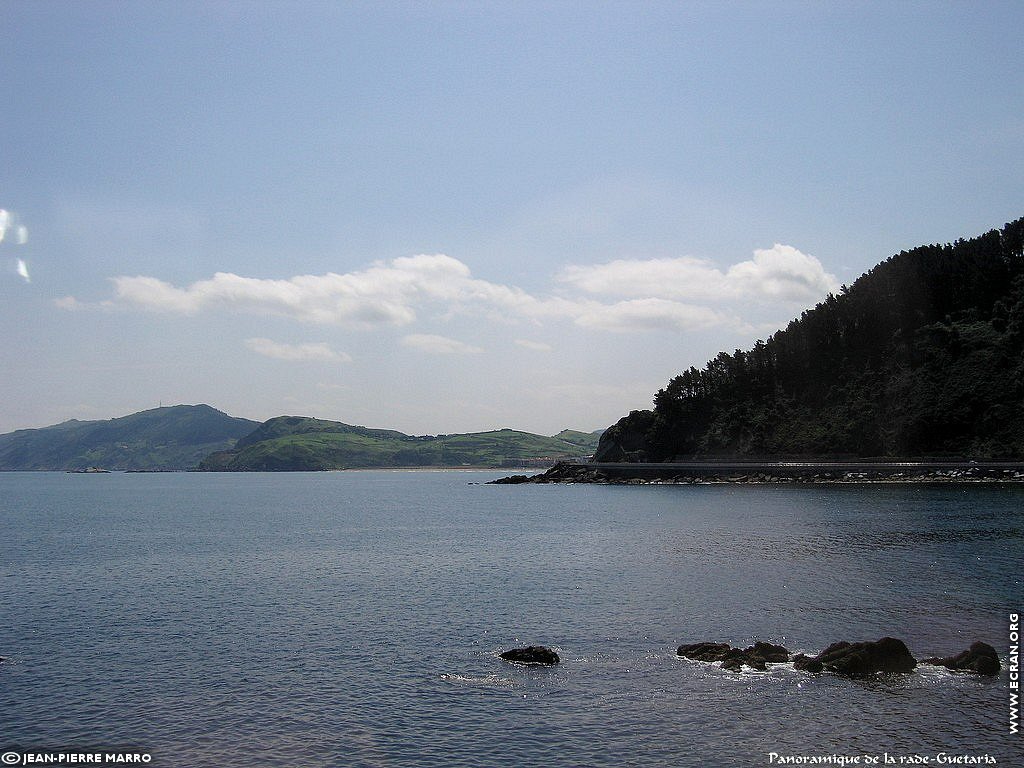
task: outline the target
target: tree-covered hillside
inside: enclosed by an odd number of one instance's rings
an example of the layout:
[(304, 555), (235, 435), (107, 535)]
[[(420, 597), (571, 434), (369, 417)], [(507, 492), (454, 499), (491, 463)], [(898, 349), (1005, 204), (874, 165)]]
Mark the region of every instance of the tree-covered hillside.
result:
[(362, 468), (438, 466), (471, 466), (508, 467), (590, 456), (596, 448), (598, 435), (566, 430), (553, 438), (509, 429), (476, 433), (430, 436), (412, 436), (391, 430), (374, 429), (306, 417), (282, 416), (267, 421), (237, 443), (234, 449), (211, 454), (200, 465), (200, 469), (208, 471), (303, 471)]
[(702, 369), (693, 367), (677, 376), (655, 395), (653, 411), (634, 411), (604, 434), (595, 460), (661, 461), (708, 457), (897, 457), (1024, 458), (1024, 218), (980, 236), (951, 244), (924, 246), (892, 256), (846, 287), (750, 350), (719, 354)]
[(75, 470), (93, 467), (124, 470), (181, 470), (194, 468), (203, 457), (214, 451), (233, 447), (237, 439), (251, 432), (258, 422), (232, 417), (207, 405), (178, 405), (153, 409), (104, 421), (69, 421), (45, 428), (20, 430), (0, 436), (0, 470)]

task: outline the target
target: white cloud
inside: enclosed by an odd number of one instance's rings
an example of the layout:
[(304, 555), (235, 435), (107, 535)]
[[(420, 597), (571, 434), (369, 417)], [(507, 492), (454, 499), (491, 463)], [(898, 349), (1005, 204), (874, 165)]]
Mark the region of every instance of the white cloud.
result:
[(713, 301), (754, 299), (811, 303), (838, 289), (838, 282), (816, 258), (787, 245), (775, 244), (772, 248), (755, 250), (752, 259), (732, 265), (724, 273), (708, 260), (689, 256), (668, 259), (618, 260), (596, 265), (570, 265), (557, 276), (559, 280), (591, 294), (644, 298), (657, 298)]
[(282, 315), (304, 322), (327, 324), (332, 323), (361, 327), (407, 325), (416, 319), (415, 306), (433, 301), (453, 305), (473, 303), (507, 309), (529, 303), (532, 299), (521, 290), (472, 278), (468, 267), (457, 259), (440, 254), (397, 258), (388, 263), (377, 263), (366, 270), (341, 274), (305, 275), (284, 279), (249, 278), (229, 273), (217, 273), (210, 279), (196, 282), (186, 288), (179, 288), (156, 278), (143, 276), (113, 278), (118, 301), (151, 311), (192, 314), (211, 308)]
[(682, 297), (702, 299), (721, 298), (727, 287), (724, 274), (706, 260), (686, 256), (672, 259), (650, 259), (646, 260), (624, 259), (593, 265), (569, 265), (558, 276), (559, 280), (591, 294), (643, 297)]
[(523, 339), (517, 339), (513, 342), (518, 346), (532, 351), (545, 352), (550, 352), (554, 349), (546, 343)]
[(54, 300), (54, 304), (58, 307), (67, 311), (77, 311), (85, 308), (87, 305), (72, 296), (65, 296)]
[(31, 283), (31, 280), (27, 264), (24, 260), (18, 258), (16, 268), (17, 274), (27, 283)]
[(287, 280), (273, 280), (243, 277), (229, 273), (217, 273), (211, 279), (194, 283), (184, 290), (152, 277), (114, 277), (116, 294), (120, 301), (153, 311), (183, 314), (195, 314), (204, 309), (216, 307), (254, 313), (266, 313), (291, 317), (299, 321), (324, 324), (336, 323), (360, 326), (407, 324), (416, 317), (399, 290), (381, 285), (368, 289), (362, 275), (297, 276)]
[(248, 338), (244, 343), (248, 349), (258, 354), (271, 358), (288, 361), (339, 362), (350, 362), (351, 358), (347, 354), (334, 351), (326, 343), (306, 343), (295, 345), (277, 342), (266, 338)]
[(403, 337), (401, 343), (405, 346), (432, 354), (446, 355), (455, 354), (469, 354), (482, 353), (482, 349), (467, 344), (444, 336), (431, 334), (411, 334)]
[(573, 320), (576, 324), (582, 327), (613, 331), (667, 330), (692, 330), (720, 326), (742, 327), (741, 321), (706, 307), (696, 306), (660, 298), (649, 298), (623, 301), (608, 305), (595, 305), (580, 312)]
[[(752, 301), (762, 308), (775, 306), (789, 314), (793, 303), (811, 305), (839, 286), (818, 260), (790, 246), (776, 244), (773, 248), (756, 250), (752, 258), (722, 271), (707, 260), (690, 257), (672, 259), (618, 260), (596, 265), (565, 267), (557, 280), (575, 290), (536, 296), (518, 288), (475, 278), (465, 263), (443, 254), (409, 256), (373, 264), (364, 270), (276, 279), (253, 278), (223, 272), (181, 288), (151, 276), (113, 277), (116, 299), (100, 303), (99, 307), (134, 307), (156, 312), (190, 315), (212, 310), (284, 316), (305, 323), (342, 325), (362, 329), (411, 325), (423, 313), (447, 319), (464, 313), (508, 321), (529, 321), (538, 325), (551, 320), (571, 322), (584, 328), (618, 331), (668, 330), (679, 331), (717, 327), (748, 331), (755, 327), (739, 317)], [(434, 351), (468, 351), (435, 342), (411, 342)], [(88, 306), (69, 296), (57, 302), (64, 309), (76, 309)], [(414, 335), (412, 339), (435, 337)]]
[(840, 285), (834, 275), (827, 273), (819, 260), (791, 246), (776, 243), (771, 249), (759, 249), (754, 251), (753, 259), (731, 266), (726, 273), (726, 279), (737, 287), (741, 295), (759, 296), (794, 302), (811, 302), (823, 299), (828, 293), (838, 291)]

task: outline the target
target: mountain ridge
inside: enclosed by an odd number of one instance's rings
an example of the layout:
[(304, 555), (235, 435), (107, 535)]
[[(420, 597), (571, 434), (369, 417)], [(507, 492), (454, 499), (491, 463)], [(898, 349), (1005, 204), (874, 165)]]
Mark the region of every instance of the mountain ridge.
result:
[(233, 446), (236, 440), (252, 431), (258, 422), (231, 416), (206, 404), (159, 407), (105, 420), (68, 420), (51, 426), (34, 429), (23, 429), (0, 435), (0, 470), (79, 470), (97, 466), (109, 469), (163, 471), (190, 469), (211, 452)]
[(167, 406), (105, 420), (69, 420), (42, 428), (21, 429), (0, 435), (0, 471), (51, 470), (75, 471), (93, 468), (135, 471), (178, 471), (198, 469), (209, 471), (273, 471), (412, 466), (512, 466), (588, 457), (596, 448), (600, 432), (586, 433), (568, 429), (549, 437), (518, 430), (499, 429), (473, 433), (415, 436), (388, 429), (377, 429), (302, 416), (280, 416), (261, 422), (235, 417), (203, 404)]
[(359, 468), (446, 466), (505, 467), (588, 457), (596, 449), (599, 433), (584, 433), (566, 429), (551, 437), (510, 429), (501, 429), (472, 433), (413, 436), (393, 430), (377, 429), (308, 417), (280, 416), (269, 420), (238, 442), (233, 449), (214, 453), (204, 459), (198, 467), (201, 471), (312, 471)]

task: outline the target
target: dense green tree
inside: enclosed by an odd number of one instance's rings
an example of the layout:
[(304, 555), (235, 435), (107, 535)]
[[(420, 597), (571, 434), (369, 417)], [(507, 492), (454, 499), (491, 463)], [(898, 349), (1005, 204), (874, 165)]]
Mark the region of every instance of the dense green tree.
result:
[[(1024, 217), (981, 236), (944, 245), (927, 245), (894, 255), (812, 309), (748, 351), (722, 352), (701, 369), (692, 367), (672, 379), (654, 396), (654, 410), (630, 413), (603, 437), (596, 459), (664, 460), (722, 456), (906, 457), (938, 456), (984, 458), (1024, 458)], [(623, 435), (631, 437), (628, 447), (620, 444)]]

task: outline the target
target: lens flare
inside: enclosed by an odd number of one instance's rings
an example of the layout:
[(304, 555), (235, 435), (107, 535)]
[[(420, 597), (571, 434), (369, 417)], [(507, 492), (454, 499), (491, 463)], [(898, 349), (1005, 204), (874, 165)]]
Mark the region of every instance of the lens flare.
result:
[(28, 229), (21, 223), (17, 214), (6, 209), (0, 208), (0, 243), (8, 239), (16, 245), (22, 245), (26, 243), (28, 239)]
[[(7, 209), (0, 208), (0, 247), (6, 242), (14, 246), (23, 245), (28, 241), (28, 229), (21, 223), (18, 215)], [(27, 262), (21, 258), (17, 258), (14, 265), (14, 271), (27, 283), (32, 283)], [(6, 265), (11, 264), (5, 258)]]

